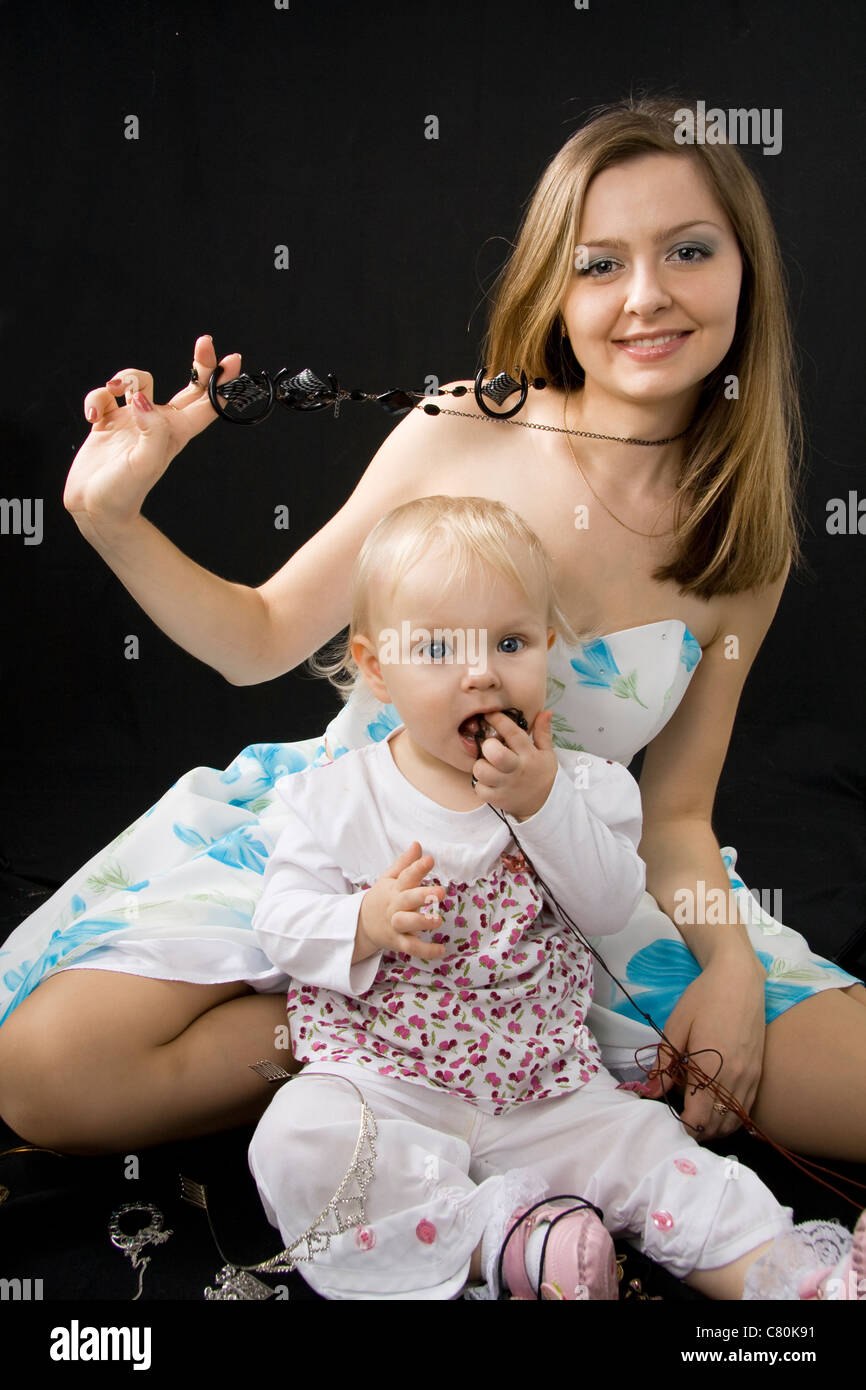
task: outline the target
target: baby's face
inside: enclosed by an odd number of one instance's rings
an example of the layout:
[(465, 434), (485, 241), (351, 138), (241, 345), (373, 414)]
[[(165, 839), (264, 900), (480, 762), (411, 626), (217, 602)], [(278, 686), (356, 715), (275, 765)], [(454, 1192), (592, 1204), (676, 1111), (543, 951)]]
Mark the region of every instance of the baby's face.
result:
[(392, 603), (384, 607), (383, 626), (371, 636), (378, 650), (381, 674), (387, 693), (416, 744), (435, 758), (467, 772), (479, 756), (473, 733), (479, 715), (515, 707), (523, 713), (529, 729), (546, 702), (548, 646), (554, 635), (546, 620), (546, 608), (508, 583), (504, 577), (478, 567), (464, 591), (444, 578), (441, 558), (425, 557), (408, 573)]

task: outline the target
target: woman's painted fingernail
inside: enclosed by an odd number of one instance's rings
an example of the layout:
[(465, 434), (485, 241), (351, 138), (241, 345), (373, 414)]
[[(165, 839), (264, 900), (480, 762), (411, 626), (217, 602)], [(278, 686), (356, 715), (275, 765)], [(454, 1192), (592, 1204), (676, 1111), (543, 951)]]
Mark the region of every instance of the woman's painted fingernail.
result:
[(108, 388), (115, 387), (120, 388), (124, 385), (120, 378), (114, 377), (106, 382), (106, 387)]
[(92, 406), (86, 410), (86, 418), (93, 423), (98, 417), (98, 413), (96, 407)]
[(138, 391), (133, 394), (132, 399), (134, 406), (139, 409), (146, 412), (152, 411), (153, 407), (141, 391)]

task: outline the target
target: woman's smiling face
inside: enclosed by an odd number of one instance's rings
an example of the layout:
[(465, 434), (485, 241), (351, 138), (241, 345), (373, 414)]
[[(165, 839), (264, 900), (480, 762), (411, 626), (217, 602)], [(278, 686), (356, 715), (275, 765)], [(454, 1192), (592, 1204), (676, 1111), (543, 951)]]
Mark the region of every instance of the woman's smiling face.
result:
[[(733, 340), (742, 275), (742, 259), (733, 229), (693, 157), (654, 153), (637, 156), (600, 172), (591, 181), (584, 200), (576, 246), (576, 267), (561, 308), (575, 356), (586, 373), (586, 393), (644, 404), (695, 399), (700, 382), (722, 361)], [(668, 344), (646, 345), (634, 340), (661, 338), (676, 335)]]

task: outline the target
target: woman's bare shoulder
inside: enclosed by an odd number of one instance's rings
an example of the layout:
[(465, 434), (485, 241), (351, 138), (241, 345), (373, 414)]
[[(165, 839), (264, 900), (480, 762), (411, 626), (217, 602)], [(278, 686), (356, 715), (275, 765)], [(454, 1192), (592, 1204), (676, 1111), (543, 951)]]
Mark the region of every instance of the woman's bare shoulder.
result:
[(441, 384), (440, 389), (444, 394), (432, 396), (428, 404), (438, 407), (440, 414), (447, 414), (456, 421), (460, 418), (456, 415), (451, 416), (451, 412), (458, 412), (464, 417), (486, 418), (479, 407), (475, 395), (475, 379), (457, 379)]
[[(443, 383), (439, 388), (442, 394), (432, 394), (407, 412), (383, 442), (370, 464), (373, 475), (403, 473), (411, 488), (420, 488), (419, 496), (430, 492), (428, 483), (444, 469), (443, 480), (456, 472), (462, 480), (462, 469), (471, 462), (477, 462), (489, 452), (500, 451), (510, 432), (504, 436), (494, 427), (482, 428), (488, 417), (478, 407), (474, 394), (474, 379), (457, 379)], [(453, 394), (455, 388), (466, 388), (463, 394)]]

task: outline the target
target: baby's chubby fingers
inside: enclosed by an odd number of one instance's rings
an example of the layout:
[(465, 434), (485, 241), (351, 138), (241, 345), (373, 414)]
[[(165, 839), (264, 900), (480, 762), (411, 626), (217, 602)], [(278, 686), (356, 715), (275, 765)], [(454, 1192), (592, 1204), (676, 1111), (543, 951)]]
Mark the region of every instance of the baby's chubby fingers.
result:
[[(443, 885), (429, 884), (404, 891), (398, 894), (395, 900), (395, 912), (412, 915), (413, 918), (418, 918), (429, 927), (433, 923), (441, 921), (441, 916), (438, 911), (438, 906), (447, 891)], [(425, 929), (422, 924), (421, 930)]]
[[(398, 949), (421, 956), (425, 959), (440, 959), (447, 953), (443, 943), (418, 941), (419, 934), (436, 929), (441, 923), (441, 916), (435, 908), (447, 891), (442, 885), (425, 885), (418, 888), (407, 890), (397, 895), (391, 921), (392, 928), (398, 935), (398, 941), (402, 942)], [(421, 908), (427, 906), (428, 912), (422, 912)]]
[[(519, 755), (502, 741), (496, 738), (488, 737), (481, 742), (481, 758), (498, 771), (507, 774), (516, 770), (520, 765), (521, 759)], [(517, 733), (526, 739), (526, 735), (517, 728)], [(515, 724), (511, 727), (516, 729)]]
[[(398, 887), (402, 890), (410, 890), (418, 887), (425, 875), (429, 873), (435, 863), (432, 855), (422, 853), (420, 845), (417, 841), (395, 862), (395, 866), (402, 863), (403, 867), (396, 873), (395, 878)], [(417, 847), (419, 856), (407, 863), (406, 859)]]
[[(508, 715), (499, 710), (490, 712), (484, 717), (487, 724), (496, 731), (496, 736), (488, 734), (484, 741), (485, 746), (489, 741), (494, 749), (498, 747), (502, 750), (510, 750), (512, 754), (510, 761), (513, 766), (517, 752), (525, 752), (532, 747), (532, 741), (528, 731), (524, 730)], [(484, 756), (488, 756), (487, 750)]]
[(422, 960), (441, 960), (445, 953), (445, 948), (441, 941), (419, 941), (417, 932), (429, 931), (431, 925), (426, 918), (407, 912), (396, 912), (391, 924), (395, 931), (394, 950), (401, 951), (408, 956), (420, 956)]
[[(419, 841), (413, 841), (383, 872), (382, 877), (398, 879), (402, 872), (417, 862), (422, 855), (422, 849)], [(423, 856), (429, 864), (432, 864), (432, 856)]]

